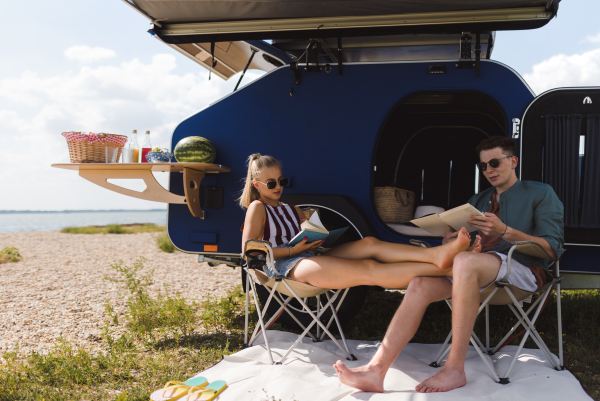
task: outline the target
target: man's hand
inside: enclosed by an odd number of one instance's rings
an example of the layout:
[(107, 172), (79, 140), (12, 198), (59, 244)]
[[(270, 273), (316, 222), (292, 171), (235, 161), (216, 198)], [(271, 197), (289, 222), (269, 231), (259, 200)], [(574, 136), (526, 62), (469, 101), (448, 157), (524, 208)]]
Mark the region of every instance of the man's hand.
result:
[(497, 237), (504, 233), (506, 229), (506, 224), (501, 221), (496, 215), (492, 213), (486, 212), (483, 216), (475, 215), (471, 215), (471, 220), (467, 221), (470, 225), (480, 230), (480, 232), (486, 235), (490, 236)]
[(447, 230), (446, 234), (443, 239), (442, 243), (445, 244), (455, 240), (458, 236), (458, 232), (453, 230), (450, 226), (447, 226)]

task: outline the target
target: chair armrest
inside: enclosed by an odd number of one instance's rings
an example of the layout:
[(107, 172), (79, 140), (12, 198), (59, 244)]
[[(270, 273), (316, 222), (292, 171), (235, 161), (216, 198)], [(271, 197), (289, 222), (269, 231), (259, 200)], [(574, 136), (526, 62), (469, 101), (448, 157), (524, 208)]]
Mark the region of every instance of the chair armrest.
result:
[(244, 245), (244, 250), (242, 256), (247, 263), (247, 265), (259, 263), (263, 266), (266, 265), (274, 271), (275, 271), (275, 263), (271, 244), (267, 241), (258, 240), (252, 239), (248, 239)]
[(512, 245), (508, 253), (507, 266), (507, 271), (504, 277), (499, 281), (506, 281), (510, 273), (511, 268), (512, 256), (513, 252), (516, 251), (531, 256), (545, 259), (550, 261), (554, 261), (554, 258), (551, 257), (540, 244), (532, 241), (519, 241), (509, 243)]
[(531, 256), (545, 259), (550, 261), (554, 261), (554, 258), (549, 255), (543, 247), (539, 244), (535, 242), (531, 241), (522, 241), (518, 242), (511, 242), (512, 248), (511, 246), (511, 251), (515, 251)]

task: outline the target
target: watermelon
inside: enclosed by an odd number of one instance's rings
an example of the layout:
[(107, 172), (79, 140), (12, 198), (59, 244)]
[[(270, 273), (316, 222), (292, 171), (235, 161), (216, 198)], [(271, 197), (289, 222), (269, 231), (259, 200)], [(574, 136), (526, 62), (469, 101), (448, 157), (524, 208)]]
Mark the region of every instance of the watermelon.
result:
[(189, 162), (212, 163), (216, 157), (216, 151), (214, 146), (208, 139), (197, 136), (190, 136), (179, 141), (175, 147), (174, 152), (174, 156), (178, 162)]

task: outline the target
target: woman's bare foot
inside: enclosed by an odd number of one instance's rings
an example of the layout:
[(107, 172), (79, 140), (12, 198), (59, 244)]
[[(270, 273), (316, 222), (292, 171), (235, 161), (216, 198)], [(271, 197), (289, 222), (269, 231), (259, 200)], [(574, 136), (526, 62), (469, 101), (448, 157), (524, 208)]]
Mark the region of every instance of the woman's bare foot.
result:
[(452, 267), (454, 259), (457, 254), (468, 250), (470, 242), (470, 237), (465, 227), (463, 227), (458, 233), (457, 238), (453, 241), (439, 247), (431, 248), (436, 254), (434, 257), (434, 264), (444, 270)]
[(449, 391), (462, 386), (466, 385), (466, 376), (463, 370), (457, 370), (444, 366), (441, 371), (424, 381), (414, 389), (422, 393), (443, 392)]
[(473, 244), (468, 250), (470, 252), (476, 253), (480, 253), (482, 249), (481, 241), (481, 237), (478, 235), (477, 234), (475, 242)]
[(368, 365), (352, 369), (347, 368), (342, 361), (338, 360), (333, 366), (338, 374), (339, 380), (344, 384), (362, 391), (382, 393), (384, 391), (383, 386), (384, 373), (383, 373), (382, 369), (375, 366)]

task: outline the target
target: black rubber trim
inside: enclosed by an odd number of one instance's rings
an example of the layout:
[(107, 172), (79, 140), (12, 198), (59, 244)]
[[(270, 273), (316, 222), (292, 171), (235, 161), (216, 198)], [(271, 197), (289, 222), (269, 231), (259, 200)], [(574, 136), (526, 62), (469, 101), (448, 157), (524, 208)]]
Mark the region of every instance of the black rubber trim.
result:
[(368, 218), (366, 214), (354, 200), (346, 195), (332, 194), (294, 194), (286, 193), (281, 196), (281, 202), (288, 203), (293, 205), (310, 204), (323, 206), (334, 210), (344, 216), (352, 222), (363, 237), (370, 236), (376, 236), (376, 232), (374, 226)]

